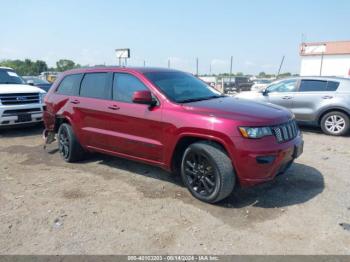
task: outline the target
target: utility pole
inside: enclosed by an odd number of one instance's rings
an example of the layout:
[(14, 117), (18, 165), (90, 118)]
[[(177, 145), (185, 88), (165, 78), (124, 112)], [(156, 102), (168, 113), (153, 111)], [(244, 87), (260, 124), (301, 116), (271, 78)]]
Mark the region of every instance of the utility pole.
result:
[(229, 79), (229, 83), (231, 83), (232, 75), (233, 60), (233, 56), (231, 56), (230, 63), (230, 70)]
[(143, 66), (146, 67), (146, 61), (144, 59), (143, 63)]
[(283, 56), (280, 64), (278, 72), (276, 77), (277, 79), (280, 74), (281, 69), (284, 62), (285, 56)]
[(209, 73), (211, 76), (212, 72), (212, 61), (210, 61)]
[(168, 68), (170, 68), (170, 59), (168, 59)]
[(198, 65), (199, 65), (198, 56), (196, 59), (196, 76), (200, 75), (199, 74)]
[(323, 64), (324, 52), (321, 53), (321, 58), (320, 71), (319, 75), (322, 76), (322, 70)]
[(301, 35), (301, 42), (302, 44), (306, 42), (306, 36), (303, 32)]

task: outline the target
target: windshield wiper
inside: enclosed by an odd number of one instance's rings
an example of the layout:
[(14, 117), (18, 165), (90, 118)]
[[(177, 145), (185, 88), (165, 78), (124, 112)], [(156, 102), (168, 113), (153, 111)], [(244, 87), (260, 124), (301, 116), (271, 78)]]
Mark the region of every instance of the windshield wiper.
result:
[(214, 95), (216, 96), (212, 96), (200, 98), (195, 98), (180, 100), (176, 102), (180, 103), (187, 103), (199, 101), (208, 100), (217, 98), (226, 97), (226, 95)]

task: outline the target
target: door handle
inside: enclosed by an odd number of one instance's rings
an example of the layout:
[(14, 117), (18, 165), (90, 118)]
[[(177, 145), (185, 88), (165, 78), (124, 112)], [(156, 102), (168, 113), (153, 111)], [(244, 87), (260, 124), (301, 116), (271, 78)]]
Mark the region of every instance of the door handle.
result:
[(116, 105), (111, 105), (113, 106), (108, 106), (109, 109), (114, 110), (118, 110), (121, 108)]
[(80, 101), (76, 99), (71, 101), (70, 102), (70, 103), (75, 104), (79, 104), (80, 102)]
[(292, 96), (285, 96), (283, 97), (282, 98), (282, 99), (287, 100), (293, 99), (292, 98)]
[(322, 97), (324, 99), (332, 99), (334, 97), (332, 96), (327, 95)]

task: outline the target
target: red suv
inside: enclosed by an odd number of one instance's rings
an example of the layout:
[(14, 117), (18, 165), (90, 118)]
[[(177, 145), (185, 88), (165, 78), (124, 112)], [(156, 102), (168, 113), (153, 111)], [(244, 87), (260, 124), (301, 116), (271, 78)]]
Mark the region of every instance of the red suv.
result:
[(154, 68), (138, 68), (104, 67), (72, 70), (63, 73), (50, 90), (45, 99), (46, 107), (44, 112), (45, 136), (51, 138), (57, 133), (59, 151), (65, 161), (69, 162), (78, 161), (84, 156), (84, 152), (99, 152), (159, 166), (166, 170), (181, 174), (183, 181), (193, 196), (205, 202), (214, 203), (228, 196), (237, 185), (248, 186), (271, 180), (279, 173), (283, 173), (303, 151), (303, 140), (291, 112), (279, 106), (253, 102), (223, 95), (194, 76), (180, 71)]

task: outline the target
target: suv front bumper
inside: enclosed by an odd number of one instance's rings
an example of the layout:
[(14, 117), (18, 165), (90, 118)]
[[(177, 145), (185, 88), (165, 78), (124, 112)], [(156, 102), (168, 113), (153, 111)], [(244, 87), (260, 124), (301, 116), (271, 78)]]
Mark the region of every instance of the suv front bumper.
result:
[(43, 119), (43, 105), (41, 104), (26, 104), (24, 105), (14, 105), (8, 106), (0, 105), (0, 126), (8, 126), (24, 124), (29, 123), (34, 123), (41, 122)]
[(303, 153), (304, 142), (300, 134), (297, 137), (290, 141), (283, 143), (277, 143), (275, 137), (266, 137), (262, 139), (249, 139), (241, 138), (236, 141), (235, 140), (236, 152), (233, 157), (233, 164), (236, 170), (239, 181), (242, 187), (252, 186), (258, 184), (269, 181), (274, 179), (276, 175), (280, 174), (286, 171), (296, 158), (297, 158)]

